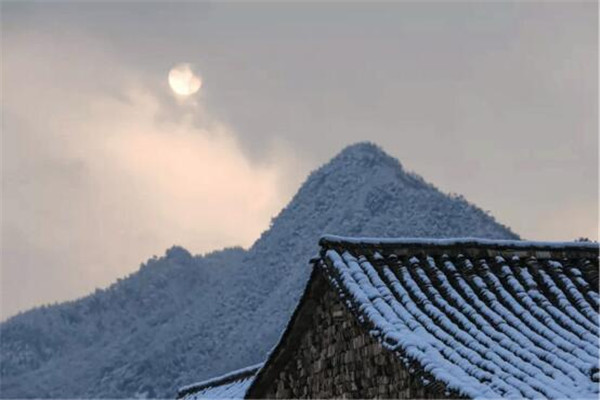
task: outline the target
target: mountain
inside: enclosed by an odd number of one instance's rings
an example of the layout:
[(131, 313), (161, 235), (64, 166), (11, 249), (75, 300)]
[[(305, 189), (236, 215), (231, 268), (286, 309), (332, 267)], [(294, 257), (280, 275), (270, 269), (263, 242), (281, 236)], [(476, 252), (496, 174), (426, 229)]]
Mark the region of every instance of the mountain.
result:
[(193, 256), (184, 248), (172, 247), (163, 257), (150, 259), (135, 273), (109, 287), (76, 301), (34, 309), (9, 319), (0, 325), (0, 397), (101, 397), (173, 397), (176, 387), (261, 361), (276, 342), (300, 295), (310, 272), (308, 261), (318, 251), (318, 239), (324, 233), (357, 236), (457, 237), (462, 236), (514, 239), (519, 237), (462, 197), (444, 194), (415, 174), (406, 171), (398, 161), (371, 143), (360, 143), (346, 148), (328, 163), (312, 173), (286, 208), (273, 220), (270, 226), (247, 252), (239, 248), (227, 249), (202, 256)]

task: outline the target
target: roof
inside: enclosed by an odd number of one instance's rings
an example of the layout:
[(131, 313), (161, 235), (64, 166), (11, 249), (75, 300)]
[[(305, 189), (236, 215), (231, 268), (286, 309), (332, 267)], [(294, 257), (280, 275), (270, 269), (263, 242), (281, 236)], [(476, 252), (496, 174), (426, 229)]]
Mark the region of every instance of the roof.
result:
[(461, 249), (478, 248), (482, 250), (496, 249), (513, 250), (517, 249), (534, 251), (548, 250), (585, 251), (589, 251), (593, 253), (598, 251), (598, 243), (581, 241), (577, 242), (573, 241), (537, 241), (515, 240), (493, 239), (466, 237), (458, 238), (400, 238), (346, 237), (334, 235), (323, 235), (318, 243), (323, 247), (329, 247), (337, 245), (352, 246), (363, 245), (371, 247), (386, 247), (398, 250), (405, 249), (425, 248), (435, 252), (439, 249), (441, 251), (447, 251), (447, 249), (454, 247)]
[(185, 386), (179, 389), (177, 397), (179, 399), (183, 398), (187, 400), (198, 399), (243, 399), (249, 386), (252, 382), (256, 374), (263, 364), (262, 363), (251, 366), (230, 372), (224, 375), (205, 381)]
[(441, 381), (452, 393), (471, 398), (598, 398), (599, 319), (598, 270), (598, 244), (579, 242), (534, 242), (473, 239), (401, 239), (347, 238), (326, 236), (321, 239), (320, 256), (313, 260), (314, 270), (304, 295), (280, 341), (248, 390), (249, 395), (258, 393), (279, 366), (274, 366), (305, 328), (311, 300), (310, 295), (319, 279), (328, 282), (368, 332), (407, 365), (417, 365), (437, 383)]

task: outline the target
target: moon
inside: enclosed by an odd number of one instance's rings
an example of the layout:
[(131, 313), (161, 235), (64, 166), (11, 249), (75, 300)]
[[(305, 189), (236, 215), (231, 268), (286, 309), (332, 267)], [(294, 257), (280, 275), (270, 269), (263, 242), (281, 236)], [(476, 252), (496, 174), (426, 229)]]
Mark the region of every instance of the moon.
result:
[(186, 63), (176, 64), (169, 72), (168, 77), (169, 85), (175, 94), (186, 97), (198, 92), (202, 85), (202, 81), (199, 75), (195, 74), (190, 64)]

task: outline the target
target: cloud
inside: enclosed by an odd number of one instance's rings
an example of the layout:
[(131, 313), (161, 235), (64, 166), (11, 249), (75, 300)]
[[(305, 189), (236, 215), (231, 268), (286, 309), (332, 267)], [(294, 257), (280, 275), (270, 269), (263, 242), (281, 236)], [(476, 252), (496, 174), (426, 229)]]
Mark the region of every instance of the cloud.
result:
[[(597, 4), (591, 3), (392, 3), (341, 7), (323, 4), (247, 4), (182, 3), (174, 7), (161, 3), (66, 3), (12, 2), (2, 6), (3, 82), (3, 224), (2, 278), (4, 310), (14, 310), (46, 301), (73, 298), (133, 270), (140, 261), (176, 242), (198, 252), (233, 244), (250, 244), (311, 169), (325, 162), (345, 145), (361, 140), (374, 141), (443, 190), (461, 193), (527, 238), (569, 240), (581, 235), (597, 239), (598, 195)], [(203, 88), (191, 100), (175, 99), (167, 84), (167, 71), (180, 61), (200, 67)]]
[(86, 293), (134, 270), (139, 262), (175, 243), (183, 245), (194, 252), (205, 252), (231, 245), (249, 246), (268, 225), (271, 217), (284, 205), (290, 193), (282, 193), (284, 171), (294, 158), (280, 150), (268, 160), (259, 164), (248, 160), (240, 148), (236, 135), (226, 124), (212, 117), (203, 96), (196, 96), (184, 101), (173, 96), (166, 85), (166, 76), (143, 76), (119, 63), (102, 44), (82, 36), (47, 37), (35, 33), (9, 32), (3, 40), (4, 124), (3, 128), (2, 317), (41, 303), (72, 298)]

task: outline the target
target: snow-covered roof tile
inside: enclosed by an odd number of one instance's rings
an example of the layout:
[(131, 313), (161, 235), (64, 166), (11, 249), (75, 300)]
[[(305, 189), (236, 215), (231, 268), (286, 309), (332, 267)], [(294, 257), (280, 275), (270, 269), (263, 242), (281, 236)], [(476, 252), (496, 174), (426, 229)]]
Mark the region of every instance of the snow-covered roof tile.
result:
[(207, 399), (243, 399), (248, 388), (255, 378), (256, 374), (263, 364), (262, 363), (233, 371), (221, 376), (213, 378), (209, 380), (189, 385), (183, 387), (178, 390), (178, 399), (192, 400)]
[(451, 390), (471, 398), (599, 398), (598, 378), (599, 346), (598, 244), (483, 240), (479, 239), (383, 239), (345, 238), (326, 236), (321, 241), (321, 257), (315, 263), (344, 298), (354, 314), (386, 348), (397, 353), (400, 357), (417, 363)]

